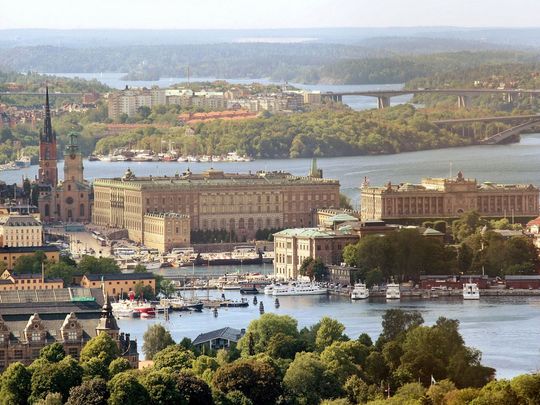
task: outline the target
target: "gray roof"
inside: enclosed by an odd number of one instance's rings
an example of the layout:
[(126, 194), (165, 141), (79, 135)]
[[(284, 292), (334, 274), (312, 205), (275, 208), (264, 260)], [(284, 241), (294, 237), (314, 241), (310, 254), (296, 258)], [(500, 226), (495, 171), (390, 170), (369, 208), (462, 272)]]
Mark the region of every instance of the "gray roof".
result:
[(33, 226), (40, 227), (42, 224), (37, 219), (30, 215), (10, 215), (0, 220), (0, 223), (4, 226), (16, 227), (17, 226)]
[(218, 338), (226, 339), (230, 341), (237, 342), (243, 335), (243, 331), (233, 328), (229, 327), (225, 327), (220, 329), (198, 335), (193, 342), (193, 345), (198, 345), (206, 343)]

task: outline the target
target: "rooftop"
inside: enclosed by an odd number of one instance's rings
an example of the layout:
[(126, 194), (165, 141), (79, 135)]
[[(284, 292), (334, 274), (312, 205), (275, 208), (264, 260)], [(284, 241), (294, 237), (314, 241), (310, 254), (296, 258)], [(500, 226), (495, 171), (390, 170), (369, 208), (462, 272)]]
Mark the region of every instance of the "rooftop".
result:
[(333, 238), (343, 236), (351, 236), (351, 233), (344, 233), (339, 231), (329, 230), (318, 228), (291, 228), (280, 231), (274, 234), (274, 236), (304, 238)]
[(198, 335), (193, 341), (193, 345), (197, 345), (205, 343), (218, 338), (226, 339), (231, 341), (236, 342), (243, 336), (243, 331), (229, 327), (225, 327), (220, 329)]
[(42, 252), (60, 252), (59, 248), (55, 246), (27, 246), (11, 247), (5, 246), (0, 248), (0, 253), (12, 253), (10, 254), (19, 253), (34, 253), (39, 251)]
[(37, 219), (30, 215), (16, 215), (12, 214), (2, 218), (0, 218), (0, 225), (13, 227), (24, 226), (39, 226), (43, 225)]
[(101, 281), (101, 280), (105, 281), (138, 280), (147, 280), (154, 279), (154, 275), (151, 273), (127, 273), (129, 274), (121, 273), (116, 274), (105, 274), (101, 275), (97, 274), (89, 274), (84, 276), (90, 281)]

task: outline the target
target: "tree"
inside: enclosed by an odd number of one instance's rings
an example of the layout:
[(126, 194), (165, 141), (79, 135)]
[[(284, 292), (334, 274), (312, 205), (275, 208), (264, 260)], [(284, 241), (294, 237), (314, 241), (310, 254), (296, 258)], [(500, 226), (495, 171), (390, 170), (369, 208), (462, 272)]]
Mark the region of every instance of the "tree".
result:
[(70, 388), (80, 384), (82, 380), (83, 370), (81, 366), (71, 356), (67, 356), (59, 362), (55, 363), (51, 363), (43, 359), (34, 363), (33, 371), (31, 379), (31, 391), (30, 402), (34, 402), (41, 399), (44, 399), (47, 393), (56, 392), (62, 395), (63, 400), (67, 400)]
[(451, 391), (445, 395), (444, 400), (444, 405), (468, 405), (472, 403), (474, 399), (478, 397), (480, 390), (473, 388), (464, 388), (466, 389), (455, 390)]
[(314, 259), (308, 256), (302, 263), (300, 267), (299, 271), (302, 276), (308, 276), (311, 280), (320, 281), (325, 281), (328, 276), (328, 268), (321, 258)]
[(65, 286), (70, 286), (73, 282), (73, 277), (75, 273), (76, 268), (68, 264), (61, 261), (57, 263), (51, 263), (46, 266), (45, 273), (46, 277), (51, 278), (61, 278), (63, 281)]
[(134, 271), (134, 273), (147, 273), (147, 268), (143, 264), (139, 263), (135, 266)]
[(475, 233), (477, 229), (485, 224), (485, 221), (482, 220), (478, 212), (474, 211), (468, 211), (463, 214), (458, 220), (453, 221), (452, 226), (452, 233), (454, 238), (457, 242), (461, 242), (469, 236)]
[(66, 405), (107, 405), (107, 401), (109, 397), (109, 394), (106, 381), (100, 378), (95, 378), (90, 380), (84, 381), (81, 385), (71, 388)]
[(481, 389), (478, 396), (472, 402), (472, 404), (477, 405), (507, 404), (518, 404), (518, 398), (516, 393), (508, 380), (499, 380), (495, 381), (491, 381)]
[(79, 271), (83, 274), (118, 274), (121, 272), (118, 265), (113, 258), (106, 257), (97, 258), (93, 256), (84, 255), (81, 259), (78, 265)]
[(391, 309), (384, 312), (382, 319), (382, 323), (383, 331), (379, 339), (384, 342), (398, 339), (403, 337), (407, 331), (420, 325), (424, 322), (423, 318), (419, 311), (405, 311), (398, 309)]
[(212, 404), (212, 392), (208, 384), (204, 381), (187, 372), (182, 371), (177, 374), (176, 381), (177, 387), (180, 393), (183, 403), (186, 403), (190, 405), (203, 405)]
[(337, 341), (324, 349), (320, 356), (321, 361), (324, 363), (328, 370), (332, 371), (334, 375), (338, 378), (340, 385), (344, 384), (348, 377), (355, 375), (362, 376), (362, 369), (365, 364), (366, 359), (369, 354), (369, 349), (360, 343), (355, 341), (341, 342)]
[(345, 326), (338, 321), (331, 318), (325, 316), (321, 320), (316, 334), (316, 338), (315, 342), (316, 348), (319, 352), (323, 350), (334, 342), (348, 340), (348, 336), (344, 335)]
[(275, 402), (281, 393), (281, 387), (279, 375), (274, 367), (265, 362), (251, 359), (241, 359), (223, 366), (219, 368), (213, 376), (212, 385), (216, 388), (226, 393), (232, 391), (240, 391), (256, 404), (267, 405), (275, 404)]
[(81, 351), (80, 358), (81, 362), (85, 362), (89, 360), (94, 357), (99, 357), (103, 352), (103, 359), (107, 367), (111, 362), (111, 361), (118, 357), (120, 353), (117, 345), (115, 341), (105, 332), (101, 332), (98, 336), (94, 337), (87, 342)]
[(150, 398), (150, 404), (155, 405), (181, 403), (181, 398), (180, 393), (175, 380), (174, 374), (161, 370), (155, 370), (145, 375), (142, 379), (142, 384), (145, 388)]
[(165, 298), (169, 298), (175, 294), (176, 290), (174, 283), (170, 280), (165, 279), (159, 282), (159, 291)]
[(144, 387), (130, 371), (120, 373), (113, 377), (111, 381), (108, 384), (110, 395), (108, 402), (108, 405), (136, 405), (149, 403), (150, 399), (148, 393)]
[(38, 400), (33, 404), (35, 405), (61, 405), (63, 404), (62, 395), (59, 393), (54, 392), (50, 392), (48, 393), (47, 393), (46, 397)]
[(43, 347), (40, 351), (39, 357), (44, 359), (50, 362), (58, 362), (65, 358), (66, 355), (62, 344), (57, 342)]
[(340, 386), (338, 380), (334, 374), (326, 368), (324, 364), (316, 354), (304, 352), (298, 353), (286, 372), (283, 381), (284, 386), (294, 397), (303, 401), (308, 404), (320, 403), (321, 399), (337, 397), (340, 393)]
[(131, 366), (128, 360), (122, 357), (119, 357), (110, 362), (108, 369), (108, 373), (111, 378), (120, 373), (131, 369)]
[(98, 357), (94, 357), (87, 360), (81, 363), (81, 365), (84, 371), (84, 375), (86, 379), (101, 378), (107, 380), (109, 377), (109, 371), (108, 367), (107, 356), (105, 352), (101, 352)]
[(154, 368), (158, 370), (165, 367), (169, 367), (174, 370), (181, 371), (179, 370), (191, 368), (193, 361), (195, 358), (194, 354), (190, 351), (186, 350), (183, 346), (177, 344), (175, 345), (170, 345), (165, 348), (157, 353), (153, 356), (154, 364)]
[(368, 384), (356, 375), (351, 375), (346, 381), (343, 387), (348, 399), (350, 403), (355, 404), (366, 403), (369, 399), (369, 388)]
[(350, 210), (353, 210), (353, 208), (351, 200), (349, 197), (342, 193), (340, 193), (339, 198), (339, 208)]
[(237, 346), (238, 348), (244, 356), (248, 355), (249, 349), (249, 345), (250, 335), (253, 342), (253, 348), (255, 353), (260, 353), (265, 352), (272, 336), (280, 332), (288, 336), (295, 338), (299, 337), (297, 326), (297, 321), (291, 317), (286, 315), (278, 315), (270, 313), (265, 313), (258, 319), (251, 321), (246, 331), (246, 333), (239, 341)]
[(144, 342), (142, 349), (145, 354), (146, 359), (152, 360), (156, 353), (171, 345), (174, 345), (175, 343), (171, 336), (170, 332), (166, 329), (160, 324), (156, 324), (149, 326), (143, 337)]
[(0, 394), (0, 403), (3, 405), (26, 405), (31, 392), (31, 374), (22, 363), (16, 362), (9, 365), (2, 375)]
[(510, 382), (511, 387), (518, 397), (519, 403), (528, 404), (540, 404), (540, 376), (537, 372), (536, 374), (526, 374), (518, 376), (513, 378)]
[(275, 359), (293, 359), (296, 353), (302, 350), (303, 346), (302, 341), (298, 338), (293, 337), (285, 334), (281, 332), (278, 332), (271, 337), (267, 347), (266, 352), (269, 356)]
[(447, 379), (437, 381), (437, 383), (430, 386), (426, 393), (430, 400), (433, 405), (446, 405), (445, 396), (450, 392), (456, 389), (455, 384), (451, 381)]

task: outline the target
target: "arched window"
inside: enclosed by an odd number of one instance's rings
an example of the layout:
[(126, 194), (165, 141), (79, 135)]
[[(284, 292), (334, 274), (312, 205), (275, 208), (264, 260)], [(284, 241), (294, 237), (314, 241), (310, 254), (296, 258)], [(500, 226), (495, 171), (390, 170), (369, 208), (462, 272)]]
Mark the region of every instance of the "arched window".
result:
[(73, 216), (72, 213), (72, 209), (68, 209), (67, 214), (68, 220), (71, 220)]
[(248, 221), (248, 230), (253, 230), (254, 226), (254, 222), (253, 218), (249, 218)]
[(239, 219), (238, 228), (240, 229), (244, 229), (245, 227), (244, 219), (242, 218)]
[(229, 222), (229, 230), (234, 230), (235, 228), (235, 219), (231, 218)]
[(50, 208), (49, 204), (45, 204), (44, 209), (46, 218), (47, 217), (51, 216), (50, 215)]
[(80, 204), (80, 208), (79, 211), (80, 211), (79, 213), (80, 217), (84, 217), (85, 213), (85, 209), (84, 204)]
[(67, 189), (69, 190), (67, 191), (71, 191), (71, 185), (68, 185)]

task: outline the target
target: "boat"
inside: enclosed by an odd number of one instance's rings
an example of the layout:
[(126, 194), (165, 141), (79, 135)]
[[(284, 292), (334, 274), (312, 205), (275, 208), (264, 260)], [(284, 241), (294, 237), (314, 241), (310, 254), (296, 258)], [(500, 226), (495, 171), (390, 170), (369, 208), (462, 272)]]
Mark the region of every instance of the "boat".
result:
[(163, 299), (160, 301), (160, 305), (164, 307), (168, 306), (171, 310), (176, 311), (186, 311), (190, 310), (197, 311), (201, 311), (204, 305), (202, 301), (194, 300), (188, 300), (181, 298)]
[(466, 300), (479, 300), (480, 298), (480, 293), (479, 288), (477, 283), (474, 283), (469, 281), (468, 283), (464, 283), (463, 286), (463, 299)]
[(263, 291), (265, 295), (272, 295), (274, 289), (276, 285), (275, 284), (272, 284), (265, 286)]
[(100, 161), (100, 158), (99, 157), (92, 154), (88, 156), (88, 161)]
[(386, 298), (387, 300), (400, 299), (401, 297), (400, 288), (399, 284), (395, 283), (391, 283), (387, 284), (386, 294)]
[(327, 288), (322, 287), (315, 283), (309, 282), (296, 281), (286, 285), (274, 286), (272, 293), (273, 296), (287, 296), (310, 295), (326, 295), (328, 292)]
[(240, 291), (241, 294), (259, 294), (259, 290), (253, 284), (251, 288), (241, 288)]
[(18, 168), (26, 168), (30, 167), (31, 163), (31, 158), (23, 155), (21, 157), (14, 161), (15, 166)]
[(369, 290), (364, 283), (356, 283), (351, 293), (351, 299), (354, 300), (358, 300), (365, 299), (369, 298)]
[(247, 307), (249, 306), (249, 302), (244, 298), (243, 298), (239, 301), (234, 301), (226, 300), (221, 302), (220, 306), (223, 307), (234, 308), (243, 307)]

